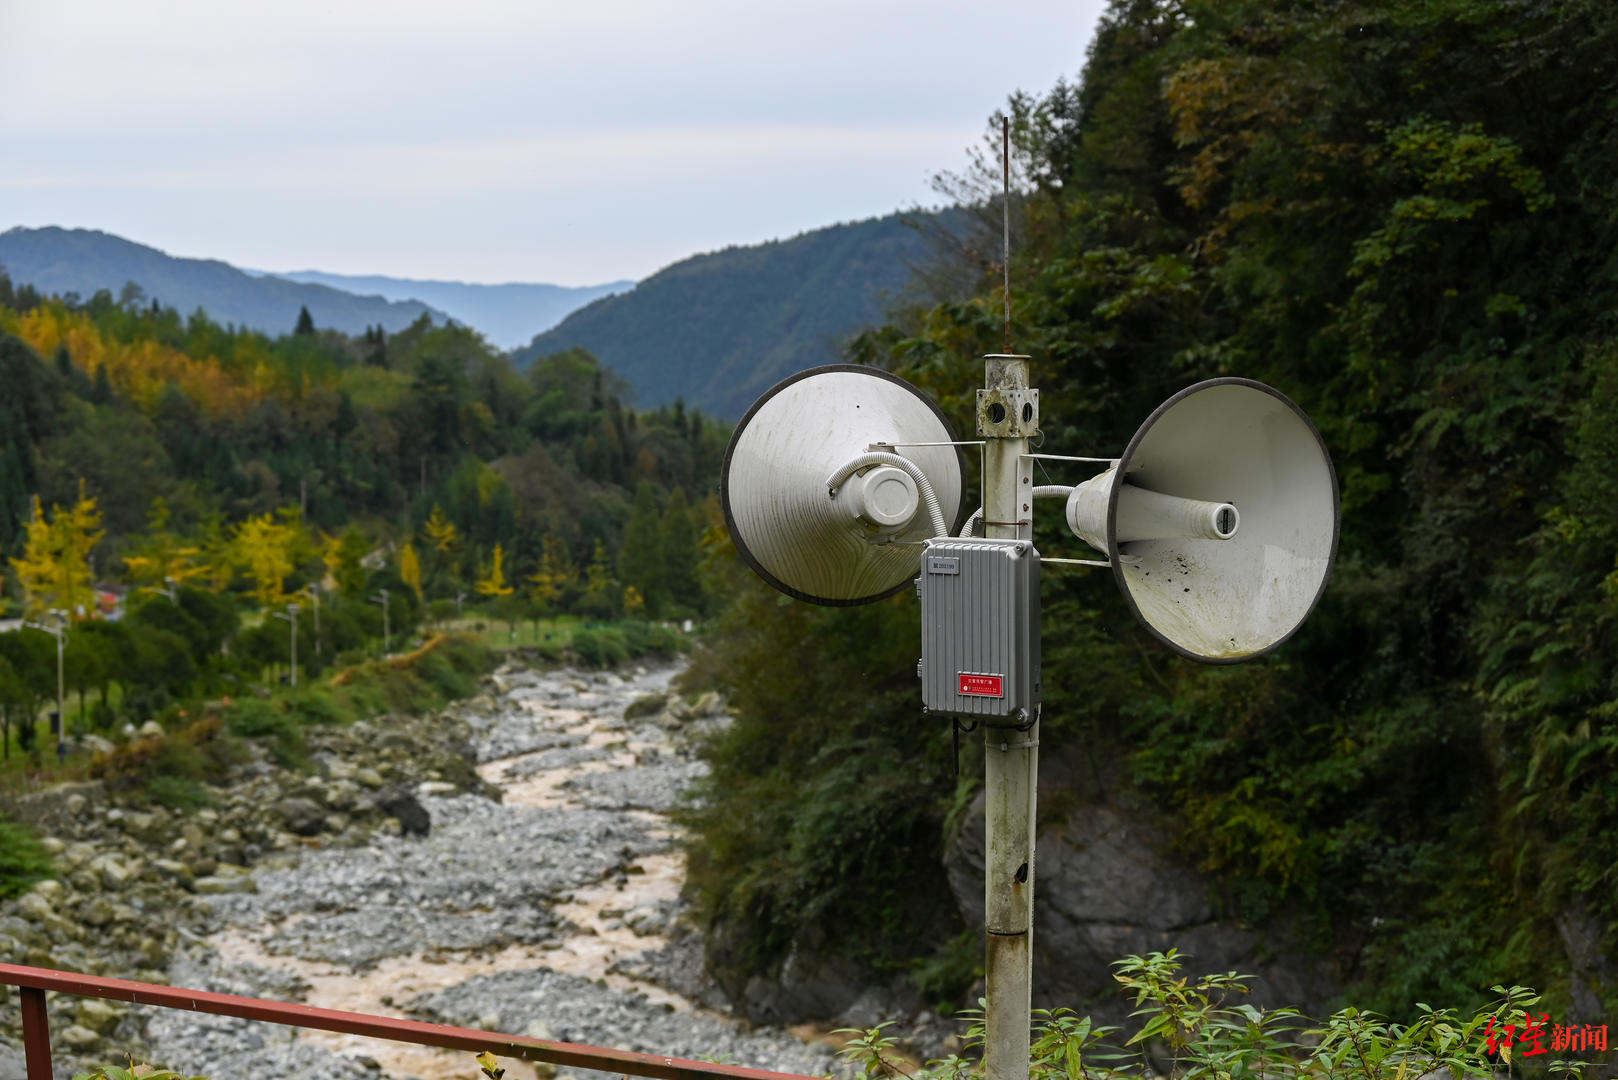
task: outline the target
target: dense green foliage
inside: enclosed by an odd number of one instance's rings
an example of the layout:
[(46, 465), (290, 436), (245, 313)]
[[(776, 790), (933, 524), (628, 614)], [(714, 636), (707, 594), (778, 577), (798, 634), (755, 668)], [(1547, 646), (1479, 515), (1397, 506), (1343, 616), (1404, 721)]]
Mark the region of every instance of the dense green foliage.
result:
[[(1581, 1025), (1546, 1024), (1548, 1014), (1534, 1014), (1541, 996), (1524, 986), (1493, 986), (1494, 1000), (1467, 1012), (1421, 1005), (1412, 1022), (1399, 1022), (1349, 1005), (1322, 1022), (1312, 1021), (1292, 1007), (1264, 1008), (1239, 1000), (1252, 977), (1231, 972), (1193, 977), (1182, 974), (1181, 957), (1172, 949), (1115, 961), (1118, 988), (1133, 1000), (1130, 1029), (1100, 1025), (1067, 1009), (1034, 1010), (1028, 1074), (1036, 1080), (1120, 1080), (1159, 1076), (1180, 1080), (1214, 1077), (1232, 1080), (1292, 1080), (1299, 1077), (1323, 1077), (1327, 1080), (1403, 1080), (1408, 1076), (1443, 1074), (1459, 1080), (1493, 1080), (1503, 1062), (1544, 1076), (1578, 1075), (1598, 1055)], [(883, 1024), (871, 1030), (842, 1029), (853, 1037), (838, 1051), (842, 1060), (859, 1068), (863, 1080), (905, 1075), (921, 1080), (969, 1080), (986, 1075), (983, 1061), (952, 1054), (913, 1071), (905, 1069)], [(972, 1009), (965, 1041), (969, 1050), (982, 1048), (985, 1032), (982, 1014)]]
[(317, 324), (356, 334), (375, 323), (398, 332), (426, 313), (442, 324), (446, 315), (415, 298), (384, 300), (371, 291), (362, 296), (333, 286), (250, 274), (221, 261), (178, 257), (99, 231), (50, 227), (35, 229), (18, 227), (0, 233), (0, 263), (15, 281), (28, 283), (47, 294), (88, 297), (105, 288), (117, 294), (131, 284), (137, 289), (127, 294), (183, 311), (206, 310), (215, 321), (272, 334), (291, 332), (300, 307), (306, 307)]
[[(1473, 1001), (1502, 979), (1544, 986), (1564, 1005), (1577, 978), (1611, 1009), (1618, 987), (1588, 947), (1567, 945), (1557, 929), (1589, 924), (1607, 958), (1618, 956), (1618, 560), (1618, 32), (1618, 7), (1594, 2), (1115, 0), (1100, 27), (1080, 82), (1010, 102), (1017, 184), (1013, 297), (1016, 350), (1034, 355), (1047, 451), (1116, 454), (1154, 405), (1193, 380), (1229, 373), (1264, 379), (1295, 398), (1322, 428), (1341, 480), (1343, 522), (1338, 567), (1324, 601), (1300, 635), (1273, 657), (1234, 668), (1205, 668), (1167, 653), (1132, 623), (1106, 575), (1048, 574), (1045, 589), (1046, 742), (1087, 744), (1158, 805), (1184, 838), (1184, 852), (1222, 885), (1228, 915), (1255, 922), (1282, 908), (1308, 913), (1366, 1004), (1405, 1015), (1417, 1000)], [(771, 651), (756, 624), (766, 600), (744, 593), (745, 632), (716, 640), (721, 673), (737, 682), (745, 717), (716, 754), (700, 874), (710, 912), (744, 920), (765, 957), (837, 905), (886, 911), (878, 880), (906, 858), (922, 891), (943, 888), (935, 854), (954, 800), (932, 760), (948, 733), (920, 719), (914, 700), (913, 607), (865, 612), (779, 610), (807, 647)], [(856, 356), (903, 373), (935, 393), (965, 431), (984, 353), (1001, 351), (998, 269), (987, 265), (978, 299), (911, 311), (857, 343)], [(850, 804), (811, 795), (851, 766), (824, 746), (859, 740), (862, 811), (875, 833), (825, 831), (818, 845), (784, 844)], [(951, 189), (978, 199), (985, 251), (999, 219), (998, 146)], [(757, 880), (756, 917), (719, 892), (718, 881)], [(1051, 555), (1077, 545), (1049, 514), (1036, 536)], [(834, 691), (853, 669), (864, 673), (858, 702)], [(894, 947), (924, 955), (933, 926)], [(882, 794), (888, 769), (907, 779)]]
[[(713, 491), (725, 431), (679, 403), (650, 413), (624, 407), (622, 383), (579, 349), (545, 358), (520, 376), (473, 331), (419, 321), (398, 335), (369, 330), (359, 339), (325, 331), (272, 338), (220, 326), (201, 312), (183, 320), (174, 309), (116, 302), (104, 291), (77, 307), (0, 277), (0, 371), (9, 387), (0, 417), (0, 554), (18, 554), (32, 493), (47, 506), (73, 503), (82, 478), (104, 514), (107, 537), (95, 552), (107, 578), (153, 526), (152, 507), (163, 501), (162, 532), (207, 548), (245, 517), (295, 510), (302, 525), (344, 538), (355, 558), (412, 541), (422, 546), (423, 590), (429, 599), (468, 591), (500, 543), (509, 583), (537, 570), (547, 534), (562, 558), (562, 610), (583, 591), (582, 578), (599, 544), (614, 565), (636, 486), (644, 483), (661, 509), (677, 488), (684, 518)], [(420, 535), (436, 506), (457, 530), (435, 549)]]
[[(894, 216), (816, 230), (791, 239), (694, 256), (677, 263), (638, 283), (633, 290), (589, 303), (512, 355), (515, 364), (525, 366), (541, 355), (577, 346), (587, 348), (633, 387), (635, 399), (645, 405), (665, 404), (681, 398), (723, 418), (738, 418), (761, 392), (786, 375), (808, 367), (839, 361), (841, 346), (855, 333), (881, 323), (885, 305), (900, 295), (927, 248), (923, 235), (905, 218)], [(918, 215), (936, 229), (956, 221), (957, 214)]]

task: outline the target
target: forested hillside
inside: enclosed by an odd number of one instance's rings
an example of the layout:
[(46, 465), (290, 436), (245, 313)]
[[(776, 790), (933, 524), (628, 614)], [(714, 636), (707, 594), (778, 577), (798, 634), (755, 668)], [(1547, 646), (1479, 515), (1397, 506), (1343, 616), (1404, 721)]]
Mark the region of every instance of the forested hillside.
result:
[(0, 266), (19, 284), (29, 284), (44, 294), (85, 299), (104, 289), (123, 302), (143, 301), (189, 313), (202, 309), (212, 321), (274, 335), (292, 332), (300, 309), (307, 309), (319, 325), (358, 335), (375, 324), (390, 332), (401, 331), (425, 313), (444, 323), (445, 315), (417, 299), (388, 300), (376, 295), (359, 295), (326, 285), (252, 275), (218, 260), (179, 257), (100, 231), (51, 227), (32, 229), (17, 227), (0, 233)]
[[(49, 622), (48, 613), (66, 614), (68, 689), (79, 691), (77, 734), (145, 721), (176, 702), (260, 682), (291, 659), (285, 616), (299, 621), (305, 669), (345, 663), (407, 643), (417, 623), (474, 611), (507, 623), (572, 614), (591, 621), (630, 616), (629, 645), (648, 643), (649, 618), (700, 615), (707, 601), (695, 576), (724, 429), (680, 407), (638, 413), (621, 405), (621, 383), (583, 351), (545, 357), (521, 377), (475, 332), (420, 320), (398, 335), (375, 329), (356, 338), (310, 325), (275, 339), (147, 303), (118, 304), (104, 291), (79, 304), (0, 278), (0, 612)], [(35, 723), (57, 687), (53, 645), (44, 633), (0, 632), (0, 751), (36, 750)], [(589, 663), (623, 656), (624, 639), (574, 638)], [(99, 690), (99, 707), (87, 710), (83, 694)]]
[[(881, 322), (887, 308), (901, 297), (916, 267), (929, 250), (927, 237), (901, 214), (817, 230), (789, 239), (690, 257), (642, 281), (631, 291), (602, 299), (580, 309), (512, 355), (519, 368), (541, 355), (576, 346), (588, 349), (630, 384), (636, 402), (650, 407), (681, 399), (727, 419), (738, 418), (757, 395), (791, 372), (837, 360), (850, 337)], [(930, 231), (952, 226), (955, 214), (916, 216)]]
[[(1274, 0), (1114, 0), (1078, 81), (1010, 101), (1016, 182), (1012, 302), (1016, 351), (1032, 354), (1049, 453), (1116, 455), (1156, 403), (1192, 381), (1229, 373), (1266, 380), (1296, 399), (1319, 424), (1337, 464), (1343, 512), (1339, 562), (1323, 603), (1298, 637), (1275, 655), (1243, 666), (1207, 668), (1169, 654), (1132, 622), (1107, 575), (1048, 572), (1044, 586), (1045, 748), (1085, 747), (1097, 773), (1156, 807), (1188, 859), (1219, 881), (1226, 913), (1254, 925), (1283, 910), (1300, 916), (1360, 1003), (1411, 1017), (1418, 1002), (1477, 1002), (1498, 982), (1547, 987), (1550, 1007), (1600, 1024), (1618, 1004), (1618, 364), (1618, 8), (1598, 0), (1281, 3)], [(710, 916), (758, 973), (828, 947), (874, 971), (907, 971), (931, 992), (970, 982), (972, 956), (941, 947), (962, 924), (930, 899), (944, 891), (940, 851), (982, 768), (969, 743), (959, 784), (950, 777), (948, 726), (921, 717), (915, 696), (915, 603), (907, 595), (855, 612), (786, 604), (728, 563), (741, 597), (712, 636), (711, 673), (734, 688), (744, 717), (719, 748), (692, 868)], [(999, 271), (986, 265), (975, 300), (907, 311), (857, 342), (852, 355), (915, 379), (968, 431), (981, 354), (1001, 351)], [(998, 145), (951, 188), (975, 200), (985, 230), (998, 229)], [(1066, 554), (1077, 545), (1050, 513), (1037, 532), (1042, 552)]]

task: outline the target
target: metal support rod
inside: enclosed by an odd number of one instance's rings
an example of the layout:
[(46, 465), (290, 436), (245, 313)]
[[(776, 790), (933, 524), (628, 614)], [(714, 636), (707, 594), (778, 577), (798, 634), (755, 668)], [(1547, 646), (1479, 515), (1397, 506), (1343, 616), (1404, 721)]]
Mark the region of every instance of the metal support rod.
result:
[(23, 1034), (27, 1080), (53, 1080), (53, 1075), (45, 991), (34, 987), (20, 987)]
[[(1032, 898), (1034, 889), (1035, 780), (1037, 776), (1039, 731), (1037, 721), (1017, 743), (1001, 751), (1004, 734), (985, 728), (985, 794), (986, 794), (985, 914), (986, 918), (985, 1080), (1028, 1080), (1032, 967)], [(1032, 462), (1027, 458), (1028, 437), (987, 437), (984, 449), (983, 504), (987, 537), (1000, 539), (1032, 539), (1031, 501), (1021, 494), (1031, 490)], [(1028, 388), (1028, 359), (1014, 356), (988, 356), (985, 360), (986, 388), (1007, 393)], [(1023, 512), (1023, 501), (1030, 501), (1030, 512)]]
[(1009, 170), (1009, 116), (1002, 116), (1003, 145), (1002, 150), (1003, 182), (1003, 287), (1004, 299), (1003, 352), (1009, 355), (1012, 351), (1011, 320), (1010, 272), (1009, 261), (1010, 242), (1009, 227), (1010, 205)]
[(1030, 453), (1023, 456), (1033, 459), (1088, 463), (1102, 463), (1116, 465), (1119, 459), (1115, 457), (1096, 457)]

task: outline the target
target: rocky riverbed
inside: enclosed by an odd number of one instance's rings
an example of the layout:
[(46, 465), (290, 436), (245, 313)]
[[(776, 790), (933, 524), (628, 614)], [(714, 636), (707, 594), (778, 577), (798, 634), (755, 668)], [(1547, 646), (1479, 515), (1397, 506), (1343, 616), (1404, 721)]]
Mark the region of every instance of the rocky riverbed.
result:
[[(690, 748), (693, 733), (726, 720), (715, 698), (689, 703), (668, 692), (674, 668), (636, 668), (619, 673), (537, 672), (511, 665), (492, 676), (483, 694), (434, 717), (396, 717), (309, 732), (311, 772), (278, 768), (262, 750), (236, 766), (230, 783), (211, 792), (214, 805), (190, 815), (117, 804), (96, 786), (37, 795), (26, 808), (56, 858), (60, 877), (0, 907), (0, 951), (21, 962), (584, 1043), (813, 1074), (831, 1068), (831, 1050), (778, 1029), (747, 1027), (729, 1018), (725, 1001), (703, 972), (701, 943), (683, 920), (683, 863), (668, 813), (703, 767)], [(476, 1073), (467, 1055), (230, 1019), (62, 998), (51, 1005), (52, 1027), (61, 1076), (83, 1062), (121, 1060), (123, 1051), (217, 1078), (271, 1076), (293, 1080), (465, 1077)], [(22, 1073), (14, 1039), (0, 1050), (0, 1080)], [(14, 999), (0, 1020), (13, 1037), (18, 1028)], [(529, 1064), (504, 1062), (512, 1078), (536, 1076)]]

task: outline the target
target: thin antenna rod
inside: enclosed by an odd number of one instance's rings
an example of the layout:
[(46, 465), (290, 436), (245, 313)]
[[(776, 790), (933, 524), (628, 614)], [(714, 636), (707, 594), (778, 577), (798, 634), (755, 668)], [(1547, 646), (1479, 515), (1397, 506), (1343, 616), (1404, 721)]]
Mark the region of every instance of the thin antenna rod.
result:
[(1002, 122), (1003, 221), (1003, 287), (1004, 297), (1003, 352), (1008, 355), (1012, 353), (1011, 321), (1009, 207), (1010, 194), (1009, 183), (1009, 116), (1003, 115)]

